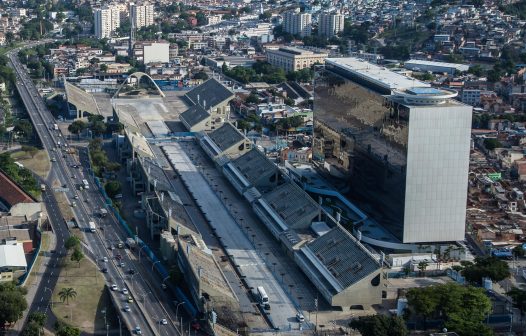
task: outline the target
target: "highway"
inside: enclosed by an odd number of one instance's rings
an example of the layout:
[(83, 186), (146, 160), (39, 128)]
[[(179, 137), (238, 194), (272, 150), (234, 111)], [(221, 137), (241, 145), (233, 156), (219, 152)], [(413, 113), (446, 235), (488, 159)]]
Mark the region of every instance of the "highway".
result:
[[(61, 133), (53, 128), (55, 120), (47, 109), (23, 66), (16, 56), (18, 48), (7, 54), (15, 71), (17, 80), (16, 85), (21, 97), (44, 147), (53, 160), (47, 186), (51, 187), (50, 181), (59, 181), (69, 201), (77, 203), (73, 210), (80, 229), (87, 228), (90, 221), (95, 221), (98, 228), (95, 233), (84, 231), (87, 254), (95, 260), (101, 269), (106, 269), (107, 273), (101, 273), (109, 287), (114, 284), (120, 289), (112, 292), (112, 297), (124, 323), (131, 331), (140, 326), (143, 335), (179, 335), (178, 331), (170, 316), (174, 316), (170, 301), (165, 295), (159, 300), (162, 293), (161, 284), (163, 280), (153, 274), (152, 269), (144, 256), (140, 263), (130, 250), (118, 249), (110, 250), (109, 240), (125, 241), (126, 235), (114, 217), (110, 215), (102, 219), (98, 214), (100, 209), (105, 207), (105, 203), (86, 170), (89, 164), (86, 156), (79, 165), (74, 156), (62, 151), (67, 144)], [(125, 313), (124, 308), (127, 303), (127, 295), (119, 293), (126, 286), (133, 298), (133, 303), (129, 303), (130, 311)], [(66, 235), (57, 233), (58, 254), (65, 253), (62, 249)], [(49, 210), (57, 202), (52, 195), (46, 195), (44, 199)], [(77, 189), (83, 178), (89, 181), (90, 188), (82, 191)], [(49, 304), (50, 292), (39, 288), (39, 292)], [(53, 220), (55, 227), (57, 222), (66, 225), (58, 214)], [(119, 251), (125, 267), (119, 267), (120, 261), (115, 258)], [(137, 270), (135, 275), (127, 274), (129, 269)], [(167, 326), (160, 323), (165, 317), (167, 321)], [(102, 260), (107, 257), (107, 262)]]

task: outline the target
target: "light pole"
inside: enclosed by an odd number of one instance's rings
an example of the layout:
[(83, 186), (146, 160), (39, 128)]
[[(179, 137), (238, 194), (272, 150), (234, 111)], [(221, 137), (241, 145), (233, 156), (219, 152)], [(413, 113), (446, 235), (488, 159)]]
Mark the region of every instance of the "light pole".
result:
[(146, 247), (146, 245), (143, 245), (139, 250), (139, 256), (138, 254), (139, 258), (139, 264), (141, 261), (141, 252), (144, 247)]
[(158, 261), (155, 261), (152, 265), (152, 272), (153, 272), (155, 264), (158, 263), (160, 263), (159, 259)]
[(104, 314), (104, 318), (106, 330), (106, 336), (110, 335), (109, 334), (109, 328), (108, 328), (109, 326), (107, 322), (106, 313), (107, 313), (106, 306), (105, 309), (100, 312)]
[(117, 316), (119, 324), (119, 335), (122, 336), (122, 328), (121, 323), (120, 316), (118, 313)]
[[(185, 301), (181, 302), (176, 305), (176, 310), (175, 319), (177, 323), (178, 310), (180, 305), (185, 304)], [(182, 324), (180, 324), (180, 329), (182, 326)]]

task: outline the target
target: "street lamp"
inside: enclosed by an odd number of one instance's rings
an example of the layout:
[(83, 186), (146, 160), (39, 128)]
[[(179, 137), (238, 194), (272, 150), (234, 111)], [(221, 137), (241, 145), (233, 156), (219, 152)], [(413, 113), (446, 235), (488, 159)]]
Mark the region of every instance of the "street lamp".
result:
[[(177, 318), (178, 314), (178, 310), (180, 305), (185, 304), (185, 301), (181, 302), (176, 305), (176, 313), (175, 318), (176, 322), (178, 322)], [(181, 330), (182, 327), (182, 324), (179, 324)]]
[(143, 245), (139, 250), (139, 256), (138, 254), (139, 258), (139, 264), (141, 261), (141, 252), (144, 247), (146, 247), (146, 245)]
[(152, 272), (153, 272), (155, 264), (158, 263), (160, 263), (160, 261), (159, 260), (155, 261), (152, 265)]

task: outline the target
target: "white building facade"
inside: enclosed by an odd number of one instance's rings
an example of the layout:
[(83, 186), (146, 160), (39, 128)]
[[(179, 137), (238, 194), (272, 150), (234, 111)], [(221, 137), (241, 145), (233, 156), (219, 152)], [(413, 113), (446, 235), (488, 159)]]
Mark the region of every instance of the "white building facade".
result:
[(132, 3), (130, 6), (130, 18), (134, 24), (135, 29), (139, 29), (143, 27), (147, 27), (154, 24), (154, 8), (153, 4), (145, 3), (140, 4), (136, 4)]
[(329, 38), (334, 36), (343, 31), (344, 27), (344, 15), (337, 13), (324, 13), (319, 16), (318, 29), (318, 35), (323, 36), (329, 37)]
[(99, 39), (112, 37), (114, 35), (117, 28), (120, 27), (120, 14), (119, 10), (115, 7), (111, 6), (105, 6), (105, 7), (94, 9), (94, 25), (95, 37)]
[(310, 36), (312, 28), (312, 18), (311, 14), (307, 13), (300, 13), (298, 9), (294, 11), (288, 11), (284, 13), (283, 20), (283, 30), (291, 34), (295, 35), (297, 34), (301, 36)]

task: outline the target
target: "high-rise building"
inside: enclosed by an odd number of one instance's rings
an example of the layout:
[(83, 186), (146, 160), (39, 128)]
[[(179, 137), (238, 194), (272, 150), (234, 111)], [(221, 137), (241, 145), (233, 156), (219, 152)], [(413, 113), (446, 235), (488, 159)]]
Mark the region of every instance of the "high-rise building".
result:
[(343, 31), (344, 27), (344, 15), (337, 13), (323, 13), (319, 16), (318, 29), (318, 35), (323, 36), (329, 37), (329, 38), (334, 36)]
[(120, 25), (120, 13), (117, 7), (110, 6), (105, 6), (101, 8), (94, 9), (94, 24), (95, 36), (100, 39), (103, 38), (108, 38), (112, 36)]
[(287, 32), (294, 35), (298, 34), (301, 36), (310, 36), (312, 27), (311, 22), (312, 18), (310, 13), (300, 13), (298, 8), (297, 10), (288, 11), (284, 13), (283, 22), (283, 31)]
[[(327, 58), (323, 75), (316, 79), (315, 86), (313, 158), (323, 160), (326, 167), (333, 167), (349, 181), (350, 190), (348, 196), (357, 207), (365, 210), (374, 221), (362, 221), (354, 227), (364, 236), (364, 241), (369, 241), (379, 246), (392, 247), (385, 242), (394, 242), (406, 244), (450, 242), (464, 240), (472, 108), (453, 99), (457, 95), (457, 91), (433, 88), (427, 84), (390, 71), (384, 68), (356, 58)], [(378, 223), (384, 230), (378, 230)]]
[(153, 4), (146, 3), (138, 4), (130, 3), (130, 19), (134, 24), (134, 28), (138, 29), (149, 26), (154, 24), (154, 8)]

